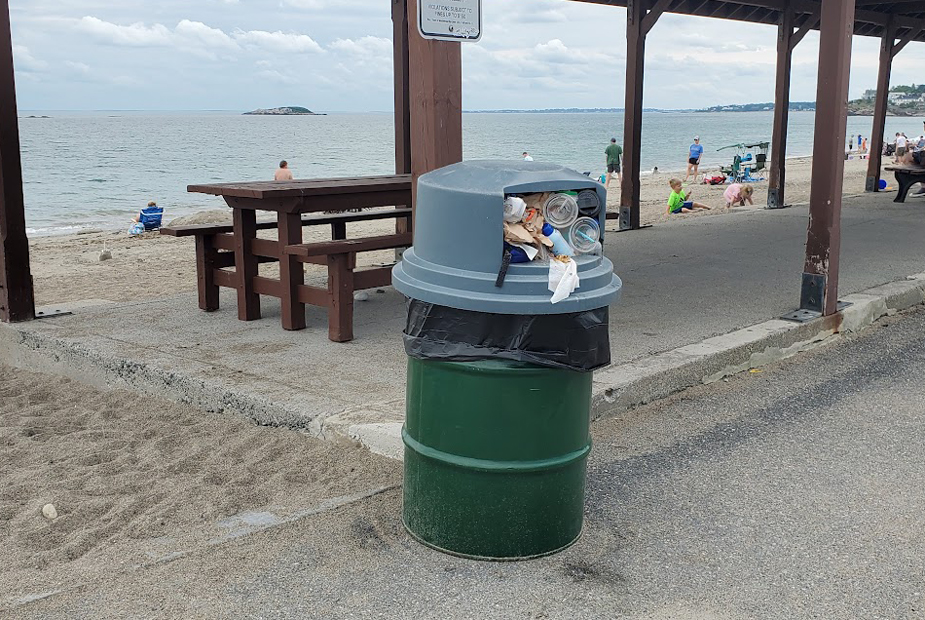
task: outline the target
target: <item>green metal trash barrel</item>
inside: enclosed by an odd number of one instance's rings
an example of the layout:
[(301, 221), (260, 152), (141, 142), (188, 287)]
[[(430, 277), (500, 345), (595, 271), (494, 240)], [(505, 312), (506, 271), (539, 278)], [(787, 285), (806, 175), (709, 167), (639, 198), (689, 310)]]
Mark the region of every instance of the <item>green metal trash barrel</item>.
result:
[(582, 528), (587, 455), (591, 446), (589, 429), (592, 374), (508, 361), (442, 362), (408, 358), (407, 414), (403, 437), (405, 445), (405, 470), (403, 520), (408, 531), (422, 543), (448, 553), (483, 559), (521, 559), (551, 554), (577, 541)]
[[(592, 370), (610, 363), (608, 307), (618, 299), (622, 285), (604, 251), (586, 234), (591, 245), (572, 257), (580, 284), (567, 297), (553, 304), (549, 286), (551, 263), (541, 260), (508, 264), (504, 236), (504, 202), (507, 197), (521, 196), (545, 204), (542, 194), (566, 193), (584, 197), (584, 203), (606, 205), (605, 187), (581, 173), (551, 163), (510, 161), (464, 161), (419, 176), (416, 197), (413, 247), (404, 251), (392, 274), (392, 284), (410, 300), (403, 342), (409, 358), (406, 399), (403, 521), (409, 533), (424, 544), (449, 553), (481, 559), (521, 559), (551, 554), (576, 542), (582, 530), (587, 458), (591, 448), (589, 430)], [(594, 214), (602, 242), (606, 213), (599, 208)], [(557, 223), (565, 240), (572, 222)]]

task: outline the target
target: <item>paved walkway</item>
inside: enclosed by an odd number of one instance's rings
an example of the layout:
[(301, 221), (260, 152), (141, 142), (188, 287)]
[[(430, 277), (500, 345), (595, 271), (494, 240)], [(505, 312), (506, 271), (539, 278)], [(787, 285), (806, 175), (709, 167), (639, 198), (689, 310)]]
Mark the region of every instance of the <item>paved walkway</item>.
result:
[[(262, 299), (264, 320), (247, 323), (237, 321), (233, 295), (225, 290), (220, 311), (208, 314), (198, 311), (194, 294), (133, 304), (86, 307), (73, 315), (18, 326), (41, 347), (40, 339), (54, 339), (74, 345), (68, 356), (88, 360), (131, 383), (141, 380), (154, 391), (165, 384), (203, 407), (247, 412), (256, 406), (235, 394), (266, 401), (255, 418), (264, 423), (304, 426), (323, 436), (323, 424), (400, 423), (404, 407), (405, 357), (400, 339), (405, 310), (402, 296), (389, 287), (356, 304), (356, 341), (341, 345), (326, 340), (326, 316), (321, 309), (309, 308), (309, 330), (287, 333), (280, 328), (278, 303), (269, 298)], [(614, 363), (625, 363), (778, 317), (797, 306), (807, 219), (806, 207), (772, 211), (753, 209), (700, 218), (685, 218), (640, 231), (608, 235), (606, 251), (624, 282), (624, 296), (611, 314), (611, 337)], [(925, 200), (912, 198), (908, 204), (893, 204), (891, 194), (847, 198), (844, 205), (841, 286), (844, 295), (925, 271)], [(216, 399), (201, 399), (202, 390), (214, 389)]]
[(889, 319), (863, 337), (759, 374), (742, 374), (727, 382), (698, 387), (696, 397), (672, 398), (597, 425), (590, 463), (584, 536), (572, 547), (552, 557), (515, 563), (474, 562), (445, 555), (417, 544), (402, 530), (400, 481), (384, 469), (368, 494), (317, 502), (291, 520), (258, 513), (222, 537), (188, 537), (182, 551), (140, 566), (139, 555), (124, 558), (119, 576), (87, 583), (49, 584), (39, 591), (48, 597), (14, 609), (13, 618), (88, 618), (103, 617), (202, 618), (237, 617), (325, 619), (398, 618), (520, 619), (627, 618), (637, 620), (793, 620), (916, 619), (925, 611), (925, 515), (925, 424), (921, 404), (925, 397), (925, 309)]

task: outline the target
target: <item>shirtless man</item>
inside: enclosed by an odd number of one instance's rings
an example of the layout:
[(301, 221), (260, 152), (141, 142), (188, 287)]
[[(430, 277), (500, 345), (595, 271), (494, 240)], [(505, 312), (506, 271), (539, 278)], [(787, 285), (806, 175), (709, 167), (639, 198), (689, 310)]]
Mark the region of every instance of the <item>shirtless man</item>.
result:
[(293, 175), (291, 171), (288, 167), (288, 163), (286, 160), (282, 160), (279, 165), (279, 167), (276, 171), (274, 175), (274, 181), (293, 181)]

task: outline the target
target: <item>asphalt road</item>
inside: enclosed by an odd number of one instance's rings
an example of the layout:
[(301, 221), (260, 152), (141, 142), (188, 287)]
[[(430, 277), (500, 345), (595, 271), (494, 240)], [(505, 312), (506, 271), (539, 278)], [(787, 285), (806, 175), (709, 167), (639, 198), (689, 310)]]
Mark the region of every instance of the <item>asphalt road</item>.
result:
[(472, 562), (437, 553), (412, 542), (399, 526), (399, 488), (221, 544), (194, 549), (182, 557), (133, 570), (105, 583), (90, 583), (17, 608), (12, 617), (71, 618), (137, 617), (178, 618), (627, 618), (669, 620), (760, 619), (925, 619), (925, 364), (925, 309), (883, 320), (861, 336), (768, 369), (698, 388), (597, 425), (589, 478), (586, 530), (578, 544), (554, 557), (519, 563)]

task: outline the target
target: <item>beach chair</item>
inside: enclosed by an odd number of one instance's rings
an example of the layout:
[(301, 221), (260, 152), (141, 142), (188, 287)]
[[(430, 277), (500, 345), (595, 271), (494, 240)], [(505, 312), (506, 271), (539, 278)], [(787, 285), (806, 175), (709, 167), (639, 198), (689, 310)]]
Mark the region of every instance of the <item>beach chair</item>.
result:
[(149, 231), (158, 229), (161, 227), (163, 214), (163, 207), (155, 206), (146, 206), (140, 213), (139, 223), (143, 225), (145, 230)]

